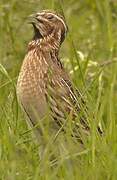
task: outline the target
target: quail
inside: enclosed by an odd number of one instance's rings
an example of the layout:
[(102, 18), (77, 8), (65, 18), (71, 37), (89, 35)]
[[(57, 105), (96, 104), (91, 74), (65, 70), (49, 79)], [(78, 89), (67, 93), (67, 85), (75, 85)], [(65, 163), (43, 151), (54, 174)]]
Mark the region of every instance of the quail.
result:
[[(75, 123), (74, 120), (77, 115), (80, 116), (79, 125), (76, 122), (76, 126), (78, 134), (79, 132), (79, 126), (84, 129), (87, 133), (90, 129), (85, 117), (80, 117), (82, 109), (77, 97), (76, 93), (74, 92), (72, 83), (68, 74), (64, 68), (59, 58), (59, 51), (60, 47), (66, 36), (68, 29), (64, 17), (57, 13), (49, 10), (44, 10), (30, 16), (29, 19), (30, 23), (33, 25), (34, 31), (34, 35), (33, 39), (29, 42), (28, 47), (28, 51), (24, 59), (19, 75), (17, 83), (17, 95), (20, 103), (27, 115), (30, 123), (33, 127), (37, 125), (40, 120), (44, 118), (48, 111), (48, 106), (50, 110), (50, 121), (54, 122), (54, 124), (60, 127), (65, 123), (66, 119), (66, 114), (70, 116), (71, 121)], [(84, 104), (81, 94), (79, 92), (77, 93), (81, 100), (82, 104)], [(36, 128), (40, 131), (39, 127)], [(73, 131), (76, 133), (76, 130)]]

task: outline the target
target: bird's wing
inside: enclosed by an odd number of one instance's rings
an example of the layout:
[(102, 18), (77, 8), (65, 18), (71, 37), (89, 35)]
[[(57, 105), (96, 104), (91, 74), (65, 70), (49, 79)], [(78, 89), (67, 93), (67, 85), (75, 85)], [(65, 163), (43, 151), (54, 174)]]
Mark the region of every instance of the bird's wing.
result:
[[(51, 72), (49, 75), (48, 79), (47, 96), (47, 100), (49, 104), (52, 114), (52, 115), (58, 124), (60, 124), (60, 125), (64, 123), (66, 118), (69, 114), (70, 119), (72, 119), (73, 125), (78, 128), (76, 129), (82, 128), (85, 132), (86, 134), (89, 133), (90, 126), (88, 120), (88, 113), (86, 104), (79, 90), (74, 90), (74, 89), (69, 77), (65, 71), (61, 63), (59, 65), (60, 61), (57, 62), (59, 63), (55, 65), (55, 62), (53, 66), (51, 64)], [(98, 131), (101, 132), (100, 126), (99, 128), (98, 126)]]
[(87, 107), (83, 104), (85, 104), (80, 92), (78, 90), (76, 95), (75, 90), (74, 92), (72, 84), (60, 61), (54, 58), (54, 63), (51, 62), (50, 67), (50, 68), (48, 71), (48, 80), (46, 90), (46, 98), (50, 108), (53, 117), (56, 121), (56, 123), (60, 125), (60, 126), (64, 124), (69, 114), (70, 119), (72, 119), (72, 124), (78, 129), (81, 127), (83, 129), (87, 132), (89, 131), (89, 125), (87, 121), (85, 116), (86, 114), (85, 107)]

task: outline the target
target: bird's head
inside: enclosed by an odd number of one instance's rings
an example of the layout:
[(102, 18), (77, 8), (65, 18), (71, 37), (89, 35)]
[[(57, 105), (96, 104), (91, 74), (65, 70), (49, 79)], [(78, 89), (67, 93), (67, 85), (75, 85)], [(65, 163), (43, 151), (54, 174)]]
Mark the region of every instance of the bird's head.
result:
[(34, 38), (42, 38), (42, 39), (47, 37), (50, 36), (51, 36), (60, 42), (60, 44), (63, 42), (66, 35), (68, 29), (66, 23), (65, 24), (65, 19), (60, 15), (55, 12), (52, 12), (48, 10), (44, 10), (40, 12), (32, 15), (30, 16), (29, 17), (29, 21), (32, 25), (33, 23), (34, 31)]

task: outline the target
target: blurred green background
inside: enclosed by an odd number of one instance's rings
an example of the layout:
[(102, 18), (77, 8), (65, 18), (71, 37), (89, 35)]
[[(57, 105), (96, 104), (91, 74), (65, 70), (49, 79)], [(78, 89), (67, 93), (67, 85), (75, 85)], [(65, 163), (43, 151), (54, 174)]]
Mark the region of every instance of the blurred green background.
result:
[[(13, 180), (53, 179), (93, 179), (97, 180), (112, 179), (117, 179), (117, 1), (115, 0), (44, 0), (0, 0), (0, 180)], [(95, 133), (91, 135), (91, 141), (80, 154), (72, 154), (72, 151), (75, 145), (70, 149), (67, 150), (74, 156), (70, 156), (67, 158), (61, 155), (57, 165), (55, 167), (54, 163), (49, 163), (48, 158), (41, 163), (38, 159), (38, 150), (37, 146), (34, 142), (30, 133), (27, 133), (28, 129), (23, 114), (18, 106), (15, 88), (18, 75), (23, 59), (27, 51), (27, 44), (32, 39), (33, 33), (33, 28), (27, 22), (27, 17), (31, 14), (42, 10), (45, 9), (52, 9), (64, 15), (69, 29), (67, 37), (61, 48), (60, 57), (66, 68), (70, 74), (75, 86), (79, 88), (84, 94), (88, 94), (87, 99), (90, 111), (94, 112), (96, 118), (101, 123), (105, 133), (101, 141), (97, 141), (95, 137)]]

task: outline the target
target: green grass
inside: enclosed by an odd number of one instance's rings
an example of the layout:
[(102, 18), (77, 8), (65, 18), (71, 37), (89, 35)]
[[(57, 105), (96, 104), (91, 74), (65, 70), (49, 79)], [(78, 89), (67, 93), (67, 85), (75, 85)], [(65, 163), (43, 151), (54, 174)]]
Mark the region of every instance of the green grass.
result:
[[(50, 180), (61, 179), (86, 180), (90, 179), (94, 180), (116, 180), (117, 178), (117, 29), (117, 2), (113, 0), (61, 0), (45, 0), (41, 1), (37, 0), (24, 0), (20, 1), (14, 0), (1, 0), (0, 3), (0, 180), (30, 180), (45, 179)], [(15, 87), (18, 75), (26, 50), (27, 45), (32, 36), (33, 29), (27, 24), (26, 19), (27, 16), (42, 9), (55, 9), (59, 12), (64, 13), (69, 29), (68, 36), (61, 49), (60, 56), (66, 68), (70, 73), (72, 79), (75, 86), (79, 88), (86, 97), (89, 109), (89, 114), (94, 113), (95, 122), (91, 123), (92, 128), (90, 137), (86, 142), (83, 149), (80, 148), (78, 143), (74, 143), (69, 134), (69, 127), (68, 127), (66, 136), (67, 146), (63, 141), (62, 137), (58, 137), (57, 143), (53, 141), (46, 131), (44, 139), (47, 143), (46, 150), (43, 158), (40, 162), (38, 154), (38, 146), (32, 135), (32, 130), (29, 131), (23, 114), (17, 102)], [(96, 135), (95, 127), (98, 122), (100, 122), (104, 130), (104, 134), (101, 138)], [(48, 159), (53, 156), (56, 158), (56, 161)], [(90, 120), (92, 119), (92, 115), (90, 115)]]

